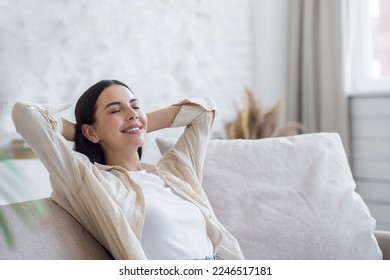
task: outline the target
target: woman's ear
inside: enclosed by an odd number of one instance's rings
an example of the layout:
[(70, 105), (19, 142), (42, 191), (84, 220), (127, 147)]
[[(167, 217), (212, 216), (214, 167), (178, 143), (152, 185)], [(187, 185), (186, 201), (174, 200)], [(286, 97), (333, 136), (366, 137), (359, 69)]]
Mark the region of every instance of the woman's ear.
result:
[(82, 132), (85, 137), (92, 142), (96, 144), (96, 142), (97, 144), (100, 140), (95, 131), (95, 130), (92, 125), (84, 124), (82, 126)]

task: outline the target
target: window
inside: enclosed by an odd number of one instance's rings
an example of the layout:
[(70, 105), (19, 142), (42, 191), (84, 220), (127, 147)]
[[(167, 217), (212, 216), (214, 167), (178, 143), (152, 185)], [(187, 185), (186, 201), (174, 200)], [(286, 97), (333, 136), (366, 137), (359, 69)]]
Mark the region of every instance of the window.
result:
[(370, 19), (371, 23), (372, 55), (372, 59), (371, 72), (372, 78), (377, 79), (385, 78), (390, 76), (390, 1), (386, 0), (370, 0)]
[(347, 91), (355, 93), (367, 93), (386, 92), (390, 93), (390, 0), (361, 0), (349, 11), (353, 18), (350, 22), (348, 27), (351, 47), (348, 49), (351, 53), (346, 55), (350, 55), (350, 74), (350, 83)]

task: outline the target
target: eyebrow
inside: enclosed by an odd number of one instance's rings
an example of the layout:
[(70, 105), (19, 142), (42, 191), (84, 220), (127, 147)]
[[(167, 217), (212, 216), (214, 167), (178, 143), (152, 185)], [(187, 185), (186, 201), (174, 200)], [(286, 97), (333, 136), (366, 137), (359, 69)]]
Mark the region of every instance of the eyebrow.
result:
[[(119, 101), (114, 101), (116, 102), (112, 102), (106, 105), (104, 109), (106, 109), (111, 106), (117, 105), (121, 105), (123, 103)], [(138, 101), (138, 99), (134, 98), (130, 100), (129, 103), (130, 104), (133, 102)]]

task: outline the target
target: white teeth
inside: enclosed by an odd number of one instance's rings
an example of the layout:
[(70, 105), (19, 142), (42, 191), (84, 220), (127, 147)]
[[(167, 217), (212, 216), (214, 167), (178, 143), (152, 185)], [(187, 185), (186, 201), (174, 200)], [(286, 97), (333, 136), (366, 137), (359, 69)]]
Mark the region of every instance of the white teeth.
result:
[(138, 131), (142, 128), (138, 127), (133, 128), (124, 130), (125, 133), (130, 133), (131, 132)]

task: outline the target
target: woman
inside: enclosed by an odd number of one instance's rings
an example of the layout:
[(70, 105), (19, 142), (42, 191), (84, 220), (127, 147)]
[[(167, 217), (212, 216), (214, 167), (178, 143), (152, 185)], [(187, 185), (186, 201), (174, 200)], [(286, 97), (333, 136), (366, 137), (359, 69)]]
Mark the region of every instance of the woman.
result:
[[(227, 259), (242, 259), (243, 257), (237, 241), (217, 220), (201, 185), (202, 167), (208, 140), (215, 116), (215, 106), (211, 99), (193, 100), (185, 100), (170, 107), (146, 114), (141, 110), (139, 102), (125, 84), (115, 80), (103, 80), (89, 88), (80, 98), (76, 106), (76, 126), (57, 115), (64, 107), (55, 108), (33, 103), (16, 103), (12, 113), (14, 123), (18, 132), (34, 150), (49, 171), (53, 191), (52, 199), (64, 208), (84, 226), (112, 255), (116, 259), (215, 259), (217, 255)], [(169, 127), (186, 127), (174, 148), (162, 157), (156, 165), (141, 163), (142, 146), (145, 142), (146, 133)], [(66, 140), (75, 141), (75, 152), (70, 147)]]

